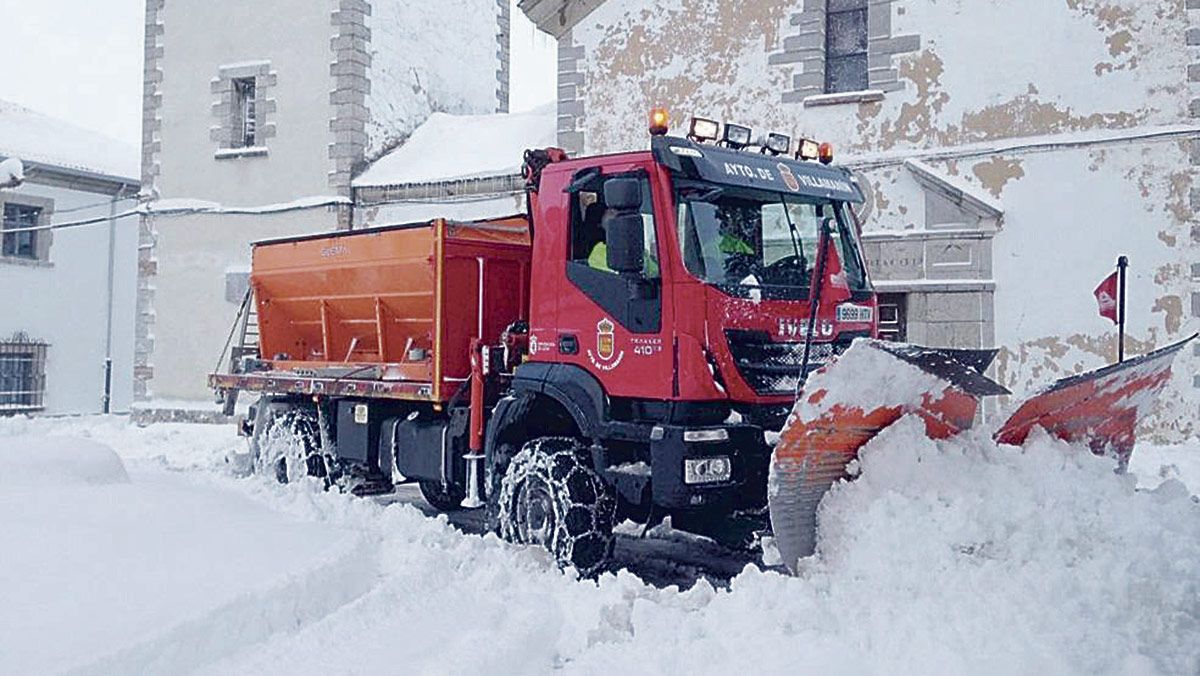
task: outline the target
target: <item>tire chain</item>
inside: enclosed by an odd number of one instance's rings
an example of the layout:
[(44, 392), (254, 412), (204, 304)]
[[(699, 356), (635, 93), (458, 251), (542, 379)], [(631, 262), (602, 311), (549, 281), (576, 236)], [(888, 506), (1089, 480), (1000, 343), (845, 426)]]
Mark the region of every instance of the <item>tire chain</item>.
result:
[(613, 532), (616, 502), (608, 488), (583, 459), (584, 451), (575, 439), (548, 437), (533, 440), (524, 446), (512, 459), (502, 481), (499, 499), (499, 524), (501, 537), (508, 541), (523, 544), (516, 526), (515, 511), (519, 487), (530, 478), (542, 481), (549, 489), (553, 500), (554, 529), (547, 547), (562, 566), (573, 566), (583, 577), (592, 576), (603, 571), (611, 557), (615, 538)]

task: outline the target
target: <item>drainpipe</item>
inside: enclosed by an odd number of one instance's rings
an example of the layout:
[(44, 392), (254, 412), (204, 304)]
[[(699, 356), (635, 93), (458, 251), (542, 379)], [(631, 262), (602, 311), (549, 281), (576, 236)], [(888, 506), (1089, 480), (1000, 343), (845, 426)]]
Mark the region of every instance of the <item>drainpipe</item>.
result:
[(111, 414), (112, 395), (113, 363), (112, 353), (113, 349), (114, 300), (115, 253), (116, 225), (117, 205), (125, 197), (128, 186), (123, 184), (113, 196), (110, 202), (110, 212), (108, 222), (108, 249), (107, 272), (106, 301), (106, 320), (104, 374), (104, 381), (102, 399), (102, 414)]

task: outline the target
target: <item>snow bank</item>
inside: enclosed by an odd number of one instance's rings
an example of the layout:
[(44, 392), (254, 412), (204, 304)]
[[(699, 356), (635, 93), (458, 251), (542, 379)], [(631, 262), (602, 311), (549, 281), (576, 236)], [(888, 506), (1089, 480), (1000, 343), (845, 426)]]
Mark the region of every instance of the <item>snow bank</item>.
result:
[[(282, 631), (293, 631), (368, 592), (376, 576), (379, 557), (377, 541), (358, 530), (288, 517), (234, 490), (219, 475), (166, 472), (161, 465), (217, 467), (233, 433), (231, 427), (173, 425), (140, 430), (121, 420), (84, 418), (59, 420), (0, 419), (0, 570), (0, 673), (183, 673)], [(129, 476), (114, 452), (98, 441), (46, 434), (77, 433), (108, 440), (128, 454)]]
[(524, 151), (529, 148), (542, 148), (556, 145), (556, 114), (554, 104), (547, 104), (525, 113), (482, 115), (454, 115), (435, 113), (400, 146), (375, 162), (353, 182), (356, 187), (379, 186), (518, 174), (522, 163)]
[(128, 483), (129, 479), (122, 461), (112, 449), (103, 444), (86, 439), (66, 437), (9, 436), (0, 438), (0, 486), (81, 485), (96, 485)]
[[(298, 632), (281, 635), (211, 666), (208, 673), (317, 673), (351, 664), (366, 674), (403, 668), (406, 673), (734, 674), (750, 665), (761, 674), (1020, 673), (1195, 673), (1200, 664), (1200, 507), (1176, 481), (1151, 492), (1136, 492), (1131, 477), (1114, 475), (1112, 462), (1043, 438), (1021, 449), (998, 447), (985, 437), (938, 443), (925, 439), (919, 422), (909, 418), (864, 449), (860, 479), (834, 488), (822, 510), (821, 554), (796, 579), (749, 567), (721, 591), (702, 581), (686, 592), (653, 588), (627, 572), (605, 575), (596, 584), (560, 574), (539, 550), (512, 548), (491, 537), (464, 536), (402, 504), (383, 508), (363, 502), (303, 500), (275, 506), (384, 532), (383, 579), (368, 595)], [(471, 617), (471, 631), (463, 631), (463, 617)]]
[[(541, 550), (513, 547), (491, 537), (468, 536), (404, 503), (388, 505), (255, 478), (237, 481), (220, 472), (173, 472), (162, 482), (160, 500), (194, 516), (194, 522), (167, 530), (156, 510), (131, 508), (123, 526), (102, 531), (111, 539), (167, 540), (162, 551), (173, 552), (170, 570), (144, 556), (115, 552), (98, 536), (64, 535), (97, 546), (89, 555), (118, 573), (123, 564), (162, 572), (138, 585), (110, 585), (108, 601), (84, 593), (91, 577), (67, 576), (27, 593), (9, 578), (10, 558), (0, 557), (0, 585), (18, 594), (0, 607), (0, 672), (54, 671), (40, 663), (15, 661), (12, 646), (28, 641), (46, 656), (101, 624), (129, 624), (122, 594), (196, 598), (231, 585), (275, 581), (221, 603), (211, 603), (199, 617), (224, 618), (213, 607), (237, 608), (230, 620), (196, 621), (183, 602), (172, 613), (156, 605), (162, 623), (187, 627), (188, 659), (150, 660), (168, 650), (167, 632), (146, 627), (138, 646), (92, 666), (117, 673), (201, 664), (203, 673), (442, 673), (689, 674), (829, 674), (1196, 673), (1200, 668), (1200, 506), (1177, 481), (1167, 480), (1154, 491), (1137, 491), (1132, 477), (1114, 474), (1113, 462), (1035, 437), (1024, 450), (997, 446), (984, 436), (935, 443), (925, 438), (917, 421), (908, 419), (887, 430), (863, 450), (859, 478), (836, 486), (823, 503), (820, 553), (795, 578), (748, 567), (723, 590), (701, 581), (688, 591), (650, 586), (626, 571), (583, 582), (560, 572)], [(124, 456), (138, 482), (149, 467), (220, 468), (222, 448), (238, 443), (229, 427), (174, 425), (139, 428), (105, 419), (0, 424), (0, 434), (58, 431), (106, 440)], [(338, 564), (319, 582), (287, 586), (276, 567), (304, 557), (252, 525), (288, 523), (295, 533), (361, 533), (367, 567)], [(80, 529), (97, 503), (60, 500), (42, 502), (39, 511), (58, 505), (64, 523)], [(16, 550), (68, 555), (58, 572), (86, 556), (60, 543), (49, 547), (28, 537)], [(60, 610), (60, 625), (17, 625), (15, 619), (47, 605)], [(1157, 454), (1187, 472), (1179, 459), (1200, 446)], [(206, 575), (196, 575), (215, 558), (204, 550), (220, 549), (220, 565)], [(20, 511), (0, 492), (0, 516)], [(285, 623), (287, 599), (296, 599), (295, 624)], [(212, 511), (217, 489), (228, 512)], [(0, 519), (3, 538), (13, 522)], [(336, 539), (314, 543), (333, 550)], [(322, 591), (336, 596), (319, 604)]]

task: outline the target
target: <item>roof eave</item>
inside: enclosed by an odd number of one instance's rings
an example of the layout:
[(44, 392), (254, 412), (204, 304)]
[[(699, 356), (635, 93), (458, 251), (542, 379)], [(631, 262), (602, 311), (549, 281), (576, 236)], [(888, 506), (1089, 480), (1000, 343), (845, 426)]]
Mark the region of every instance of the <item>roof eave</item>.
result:
[(518, 7), (541, 30), (552, 35), (556, 38), (560, 38), (599, 6), (603, 4), (605, 0), (519, 0)]
[[(103, 194), (129, 193), (128, 188), (134, 188), (133, 193), (140, 189), (140, 180), (129, 177), (125, 177), (62, 166), (48, 163), (21, 159), (25, 169), (26, 182)], [(0, 154), (0, 160), (8, 157)]]

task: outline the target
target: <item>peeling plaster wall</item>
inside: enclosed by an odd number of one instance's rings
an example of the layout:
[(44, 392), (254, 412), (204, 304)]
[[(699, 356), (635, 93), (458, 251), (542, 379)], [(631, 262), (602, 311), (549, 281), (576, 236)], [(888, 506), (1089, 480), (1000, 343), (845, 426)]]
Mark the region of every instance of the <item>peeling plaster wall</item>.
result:
[[(1200, 329), (1200, 320), (1185, 314), (1184, 301), (1195, 287), (1188, 272), (1190, 262), (1200, 260), (1200, 246), (1188, 239), (1190, 212), (1180, 185), (1191, 181), (1186, 143), (1169, 141), (1030, 155), (1022, 160), (1025, 175), (1010, 182), (1003, 195), (1014, 223), (997, 234), (995, 256), (996, 278), (1009, 281), (997, 288), (998, 343), (1004, 347), (999, 363), (1000, 376), (1016, 392), (1046, 381), (1110, 363), (1116, 360), (1116, 327), (1098, 315), (1090, 290), (1114, 269), (1117, 253), (1130, 256), (1127, 301), (1127, 354), (1135, 355), (1183, 338)], [(1200, 361), (1190, 349), (1176, 361), (1173, 383), (1147, 427), (1169, 441), (1200, 434), (1197, 391), (1192, 385), (1192, 375), (1200, 371)], [(1062, 176), (1078, 177), (1077, 190), (1065, 191)]]
[(871, 11), (890, 11), (893, 34), (920, 34), (921, 50), (891, 57), (904, 87), (875, 102), (822, 105), (782, 102), (798, 65), (768, 63), (797, 30), (791, 23), (807, 4), (802, 0), (771, 0), (739, 4), (706, 0), (609, 0), (572, 30), (572, 41), (583, 48), (583, 107), (611, 113), (588, 116), (579, 123), (588, 153), (645, 147), (644, 112), (654, 105), (668, 105), (680, 126), (691, 113), (738, 121), (763, 129), (804, 133), (832, 141), (845, 154), (934, 147), (1014, 137), (1171, 123), (1188, 119), (1185, 0), (1148, 3), (1135, 0), (896, 0), (890, 5), (872, 5)]
[[(973, 285), (994, 283), (994, 302), (982, 308), (984, 325), (994, 313), (995, 344), (1002, 347), (996, 375), (1016, 392), (1115, 360), (1115, 328), (1098, 316), (1090, 290), (1113, 269), (1118, 254), (1131, 256), (1128, 352), (1134, 355), (1200, 331), (1193, 266), (1200, 258), (1200, 192), (1195, 169), (1200, 167), (1200, 105), (1190, 105), (1200, 84), (1200, 47), (1200, 11), (1197, 0), (895, 0), (889, 4), (872, 3), (870, 12), (889, 11), (892, 35), (919, 35), (919, 50), (889, 57), (903, 87), (875, 101), (834, 103), (784, 97), (802, 66), (776, 57), (799, 31), (799, 16), (817, 0), (772, 0), (735, 4), (710, 0), (609, 0), (570, 31), (571, 98), (560, 106), (560, 139), (589, 154), (646, 148), (645, 112), (656, 104), (670, 107), (676, 131), (694, 114), (832, 141), (841, 160), (858, 167), (869, 197), (864, 214), (868, 233), (895, 233), (894, 242), (927, 242), (942, 229), (982, 230), (987, 267), (977, 267), (940, 299), (947, 306)], [(1200, 436), (1199, 347), (1180, 357), (1164, 400), (1143, 431), (1164, 442)], [(911, 157), (999, 202), (1004, 215), (989, 224), (958, 216), (920, 185), (903, 164)], [(1134, 138), (1170, 125), (1191, 125), (1192, 131), (1158, 139)], [(898, 243), (884, 261), (894, 266), (914, 261)], [(892, 268), (876, 276), (901, 281), (908, 272)], [(919, 293), (922, 304), (937, 295)], [(1011, 146), (990, 152), (989, 144)]]

